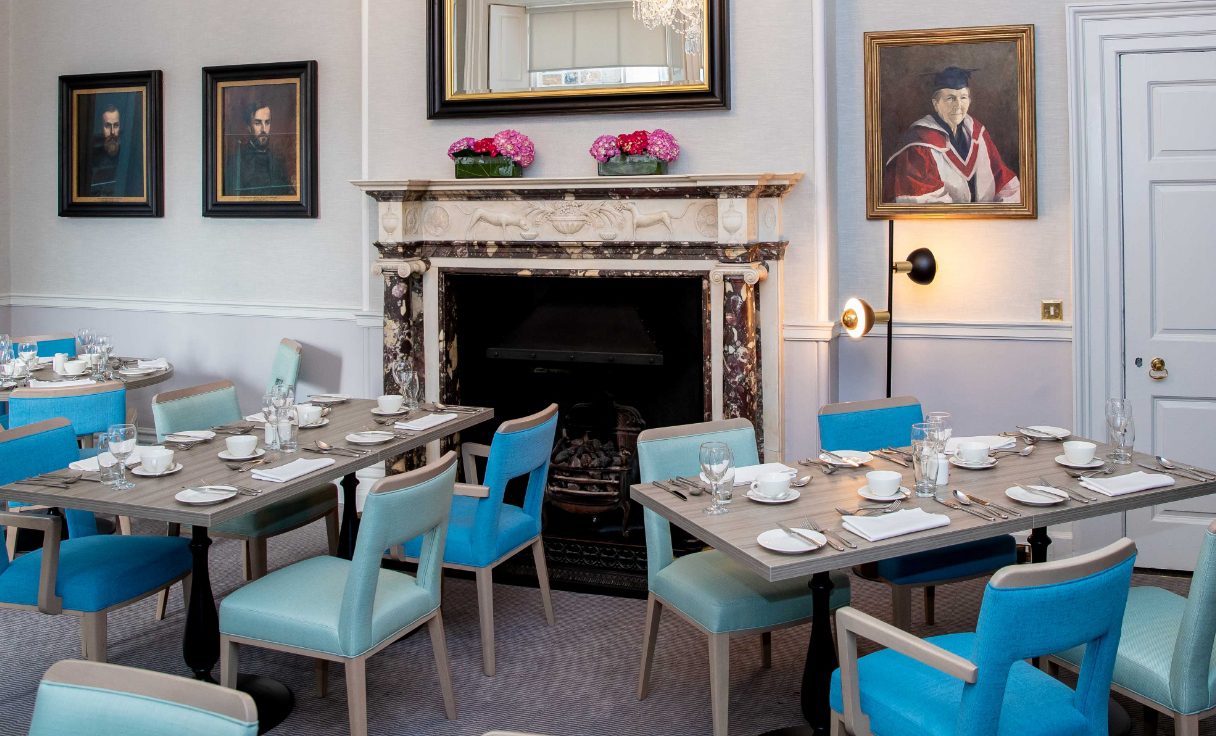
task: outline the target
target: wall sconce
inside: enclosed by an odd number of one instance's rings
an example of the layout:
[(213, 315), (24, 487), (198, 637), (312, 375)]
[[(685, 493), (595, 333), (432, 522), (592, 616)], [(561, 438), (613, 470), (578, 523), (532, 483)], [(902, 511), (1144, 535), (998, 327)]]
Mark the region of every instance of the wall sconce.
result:
[(849, 338), (860, 338), (870, 332), (875, 324), (888, 323), (886, 339), (886, 395), (889, 399), (892, 394), (892, 346), (893, 282), (895, 273), (906, 274), (914, 283), (925, 285), (932, 283), (936, 275), (937, 265), (933, 254), (928, 248), (919, 248), (911, 252), (905, 261), (894, 261), (894, 220), (888, 220), (888, 259), (890, 264), (887, 288), (887, 310), (876, 311), (865, 301), (857, 297), (847, 299), (840, 321)]

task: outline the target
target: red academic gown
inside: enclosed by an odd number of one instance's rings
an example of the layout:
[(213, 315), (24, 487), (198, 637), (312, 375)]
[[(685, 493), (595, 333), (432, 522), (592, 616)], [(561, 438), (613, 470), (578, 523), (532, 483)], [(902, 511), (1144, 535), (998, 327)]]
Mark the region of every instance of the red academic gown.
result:
[[(913, 123), (894, 154), (886, 162), (883, 180), (883, 203), (920, 203), (1021, 202), (1020, 183), (1016, 174), (1005, 165), (986, 128), (971, 116), (966, 116), (962, 124), (970, 133), (970, 148), (964, 160), (950, 144), (948, 134), (930, 114)], [(974, 177), (974, 197), (971, 183)]]

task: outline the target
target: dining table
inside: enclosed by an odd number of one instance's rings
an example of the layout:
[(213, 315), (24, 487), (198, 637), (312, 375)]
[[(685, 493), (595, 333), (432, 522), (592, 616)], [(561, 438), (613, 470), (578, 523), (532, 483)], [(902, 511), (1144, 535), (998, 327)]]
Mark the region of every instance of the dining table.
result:
[[(115, 379), (124, 383), (127, 390), (133, 390), (161, 383), (174, 377), (174, 364), (166, 362), (165, 367), (152, 370), (147, 372), (127, 373), (120, 367), (114, 371)], [(75, 377), (56, 374), (48, 363), (34, 370), (30, 377), (35, 380), (59, 383), (79, 379)], [(24, 380), (20, 384), (10, 381), (0, 381), (0, 404), (6, 404), (12, 391), (20, 385), (24, 385)], [(120, 366), (133, 364), (140, 359), (129, 357), (117, 357), (112, 359)]]
[[(315, 490), (319, 485), (339, 481), (342, 490), (343, 506), (338, 555), (351, 560), (357, 539), (358, 519), (356, 507), (357, 471), (401, 455), (493, 418), (493, 409), (480, 407), (446, 406), (442, 409), (419, 409), (395, 418), (413, 420), (434, 414), (451, 414), (451, 418), (424, 430), (412, 431), (393, 428), (393, 418), (378, 417), (387, 424), (377, 424), (375, 400), (344, 399), (326, 404), (330, 411), (319, 426), (298, 430), (299, 452), (287, 453), (270, 450), (263, 456), (267, 461), (259, 465), (233, 463), (217, 456), (225, 447), (224, 438), (236, 433), (262, 432), (262, 423), (246, 421), (214, 428), (217, 433), (214, 439), (174, 446), (174, 463), (183, 466), (180, 471), (155, 477), (127, 476), (135, 485), (128, 491), (116, 491), (103, 484), (81, 480), (57, 487), (16, 482), (0, 487), (1, 499), (162, 521), (191, 527), (192, 578), (183, 637), (183, 660), (197, 679), (214, 682), (210, 673), (219, 659), (219, 622), (208, 569), (209, 527)], [(260, 733), (281, 722), (293, 708), (293, 695), (283, 684), (266, 677), (243, 674), (237, 687), (251, 694), (258, 706)], [(285, 483), (252, 478), (252, 469), (275, 468), (303, 457), (333, 459), (332, 464)], [(174, 498), (183, 489), (226, 484), (243, 490), (236, 495), (213, 505), (189, 505)], [(347, 436), (370, 430), (388, 430), (389, 438), (377, 444), (352, 443)], [(334, 449), (321, 451), (318, 441)]]
[[(1027, 532), (1032, 563), (1046, 561), (1050, 539), (1047, 527), (1216, 493), (1216, 483), (1160, 468), (1152, 456), (1136, 452), (1131, 465), (1113, 465), (1107, 479), (1143, 469), (1139, 463), (1174, 478), (1173, 485), (1110, 497), (1084, 487), (1059, 463), (1060, 442), (1032, 439), (1035, 449), (1024, 455), (1011, 452), (983, 471), (951, 467), (950, 482), (930, 497), (908, 496), (901, 506), (949, 516), (948, 525), (872, 542), (843, 528), (838, 510), (853, 511), (870, 502), (858, 495), (867, 471), (881, 469), (902, 472), (902, 486), (913, 488), (912, 470), (901, 465), (907, 460), (896, 453), (894, 461), (877, 455), (859, 467), (835, 466), (826, 474), (821, 463), (809, 460), (797, 467), (798, 474), (812, 478), (795, 500), (780, 504), (751, 502), (737, 486), (726, 514), (706, 515), (709, 494), (677, 496), (667, 484), (642, 483), (631, 486), (631, 498), (770, 582), (806, 577), (812, 594), (811, 626), (801, 685), (800, 706), (807, 725), (781, 729), (767, 736), (830, 733), (830, 681), (838, 662), (830, 621), (829, 599), (832, 588), (830, 571), (1005, 534)], [(810, 529), (812, 520), (828, 532), (829, 544), (802, 554), (784, 554), (763, 548), (756, 537), (783, 524), (792, 528)], [(1017, 486), (1038, 485), (1063, 490), (1067, 497), (1049, 505), (1025, 505), (1006, 496), (1006, 490)], [(977, 515), (987, 509), (980, 504), (967, 508), (959, 505), (953, 492), (957, 488), (970, 498), (997, 504), (1014, 513)], [(1098, 443), (1099, 456), (1111, 448)]]

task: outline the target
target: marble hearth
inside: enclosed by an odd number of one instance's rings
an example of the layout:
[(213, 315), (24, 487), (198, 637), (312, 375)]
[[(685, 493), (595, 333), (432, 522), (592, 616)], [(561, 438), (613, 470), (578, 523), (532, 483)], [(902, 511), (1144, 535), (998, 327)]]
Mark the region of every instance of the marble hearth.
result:
[[(700, 324), (704, 325), (705, 419), (746, 417), (755, 422), (766, 460), (780, 459), (783, 451), (781, 392), (781, 348), (782, 260), (788, 244), (782, 235), (782, 199), (802, 175), (765, 173), (692, 176), (370, 181), (355, 182), (375, 203), (373, 245), (378, 252), (376, 269), (384, 278), (384, 366), (402, 357), (413, 361), (423, 377), (423, 391), (429, 401), (459, 402), (459, 386), (452, 380), (459, 347), (447, 328), (455, 306), (446, 303), (449, 277), (459, 274), (501, 274), (578, 279), (680, 277), (701, 279), (708, 298)], [(385, 391), (396, 391), (391, 375), (385, 370)]]

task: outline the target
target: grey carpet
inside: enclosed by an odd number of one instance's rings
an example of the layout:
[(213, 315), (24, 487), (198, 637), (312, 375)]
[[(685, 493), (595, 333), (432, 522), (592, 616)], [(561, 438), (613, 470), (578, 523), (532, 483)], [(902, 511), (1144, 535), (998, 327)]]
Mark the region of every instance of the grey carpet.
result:
[[(445, 584), (444, 611), (459, 719), (445, 720), (428, 636), (411, 636), (374, 656), (369, 666), (369, 722), (371, 734), (476, 736), (492, 729), (526, 730), (559, 736), (594, 734), (608, 736), (700, 736), (711, 733), (706, 638), (672, 613), (664, 617), (658, 642), (651, 696), (642, 702), (635, 696), (644, 601), (555, 591), (556, 626), (546, 626), (536, 589), (495, 585), (498, 672), (492, 679), (482, 675), (473, 581), (450, 578)], [(799, 686), (809, 628), (801, 626), (775, 632), (772, 670), (760, 669), (758, 636), (734, 641), (731, 654), (731, 733), (749, 735), (799, 723)], [(24, 734), (29, 722), (39, 677), (54, 660), (79, 657), (78, 621), (74, 618), (0, 609), (0, 631), (5, 653), (0, 669), (0, 699), (5, 705), (0, 734)], [(311, 663), (299, 657), (249, 648), (243, 650), (242, 670), (279, 678), (296, 692), (297, 708), (274, 733), (304, 736), (346, 732), (347, 714), (342, 667), (332, 667), (329, 698), (313, 697)], [(115, 663), (185, 675), (180, 638), (185, 616), (176, 590), (165, 622), (153, 622), (151, 599), (110, 615), (109, 658)], [(973, 581), (944, 587), (937, 596), (938, 622), (933, 628), (917, 624), (915, 633), (929, 635), (974, 628), (983, 582)], [(324, 552), (322, 527), (316, 525), (270, 540), (271, 568)], [(217, 600), (240, 583), (239, 546), (230, 540), (216, 540), (211, 550), (211, 568)], [(854, 579), (853, 603), (864, 611), (889, 619), (889, 599), (885, 586)], [(1184, 594), (1189, 582), (1184, 578), (1139, 575), (1136, 584), (1157, 584)], [(1173, 734), (1171, 719), (1161, 717), (1160, 734)], [(1139, 736), (1140, 708), (1129, 706)], [(1216, 734), (1216, 719), (1209, 720), (1201, 733)], [(915, 621), (922, 621), (919, 596), (914, 597)], [(137, 522), (137, 531), (155, 532), (155, 527)]]

